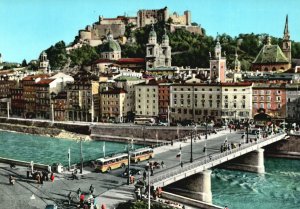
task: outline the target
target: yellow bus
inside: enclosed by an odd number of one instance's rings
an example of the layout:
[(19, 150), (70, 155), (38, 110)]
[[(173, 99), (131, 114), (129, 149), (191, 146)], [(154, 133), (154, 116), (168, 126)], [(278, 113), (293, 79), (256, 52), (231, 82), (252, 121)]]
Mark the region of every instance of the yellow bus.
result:
[(135, 118), (134, 120), (134, 124), (139, 125), (154, 125), (155, 123), (155, 119), (153, 118)]
[(136, 162), (134, 163), (150, 159), (154, 157), (154, 153), (152, 148), (140, 148), (142, 149), (138, 149), (132, 152), (131, 153), (130, 158), (131, 162)]
[(111, 170), (116, 169), (122, 167), (122, 168), (128, 165), (128, 155), (125, 153), (121, 154), (118, 154), (111, 157), (100, 158), (96, 160), (94, 165), (96, 171), (106, 172), (110, 172)]

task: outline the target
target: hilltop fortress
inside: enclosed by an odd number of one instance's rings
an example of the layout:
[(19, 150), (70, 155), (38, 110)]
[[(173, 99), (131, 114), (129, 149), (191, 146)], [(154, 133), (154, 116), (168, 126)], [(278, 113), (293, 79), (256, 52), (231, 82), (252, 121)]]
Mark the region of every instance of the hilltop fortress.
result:
[(109, 30), (114, 34), (114, 38), (119, 38), (121, 42), (125, 42), (128, 37), (124, 37), (126, 26), (130, 25), (132, 30), (143, 27), (147, 25), (155, 23), (161, 21), (168, 23), (169, 28), (171, 32), (175, 31), (178, 28), (182, 28), (193, 33), (202, 34), (201, 26), (193, 26), (191, 23), (191, 11), (185, 11), (183, 15), (179, 15), (175, 12), (172, 14), (170, 14), (167, 7), (162, 9), (150, 10), (139, 10), (136, 17), (120, 16), (115, 17), (117, 18), (104, 18), (103, 16), (99, 16), (99, 20), (92, 25), (88, 25), (84, 30), (80, 30), (78, 36), (78, 43), (86, 43), (92, 46), (96, 46), (101, 44), (103, 39), (105, 38)]

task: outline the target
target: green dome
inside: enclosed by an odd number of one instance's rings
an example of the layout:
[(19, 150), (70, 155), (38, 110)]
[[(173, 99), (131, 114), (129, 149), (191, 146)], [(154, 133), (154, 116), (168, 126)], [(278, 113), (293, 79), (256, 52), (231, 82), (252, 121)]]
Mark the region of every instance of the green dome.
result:
[(153, 30), (151, 30), (149, 34), (149, 37), (156, 37), (157, 36), (155, 31)]
[(121, 51), (121, 48), (118, 42), (114, 40), (108, 40), (108, 41), (104, 43), (102, 48), (102, 52), (108, 52)]
[(162, 36), (162, 40), (169, 40), (169, 38), (167, 34), (165, 34)]

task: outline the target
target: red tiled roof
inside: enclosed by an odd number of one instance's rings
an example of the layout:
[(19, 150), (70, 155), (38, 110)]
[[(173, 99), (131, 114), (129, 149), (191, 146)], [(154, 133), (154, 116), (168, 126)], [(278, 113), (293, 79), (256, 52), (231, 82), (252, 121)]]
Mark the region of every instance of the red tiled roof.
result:
[(143, 58), (122, 58), (118, 60), (117, 61), (118, 64), (135, 63), (134, 64), (136, 63), (145, 64), (145, 59)]
[(99, 59), (93, 62), (94, 64), (105, 63), (115, 63), (115, 60), (105, 59)]
[(47, 74), (38, 74), (36, 75), (31, 75), (27, 76), (22, 79), (24, 81), (28, 81), (33, 80), (37, 78), (47, 78), (50, 76)]
[(55, 80), (56, 79), (43, 79), (41, 80), (35, 84), (39, 85), (47, 85), (51, 83), (51, 82)]
[(250, 82), (242, 82), (238, 83), (221, 83), (222, 86), (250, 86), (253, 84)]

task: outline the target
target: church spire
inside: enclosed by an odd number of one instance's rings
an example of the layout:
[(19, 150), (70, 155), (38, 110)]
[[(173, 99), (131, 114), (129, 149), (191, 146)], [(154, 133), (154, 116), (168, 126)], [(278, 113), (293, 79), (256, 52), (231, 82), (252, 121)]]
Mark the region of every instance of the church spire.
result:
[(288, 15), (286, 15), (286, 19), (284, 31), (284, 38), (285, 40), (289, 40), (290, 36), (289, 34), (288, 23)]

